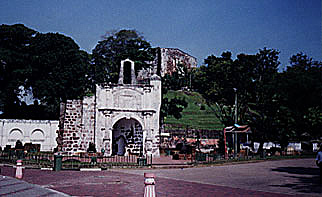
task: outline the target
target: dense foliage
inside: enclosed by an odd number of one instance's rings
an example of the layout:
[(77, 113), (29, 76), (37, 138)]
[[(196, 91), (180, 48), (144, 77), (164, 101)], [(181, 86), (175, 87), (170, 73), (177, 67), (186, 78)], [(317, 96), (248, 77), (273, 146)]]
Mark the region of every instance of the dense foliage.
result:
[[(106, 82), (117, 83), (120, 65), (121, 60), (128, 58), (135, 61), (135, 66), (136, 72), (142, 69), (147, 69), (151, 67), (151, 63), (155, 58), (156, 52), (146, 40), (136, 30), (121, 30), (117, 32), (113, 32), (106, 35), (103, 40), (98, 43), (91, 56), (85, 52), (80, 50), (77, 44), (69, 37), (56, 33), (48, 33), (44, 34), (37, 32), (22, 25), (1, 25), (0, 32), (0, 79), (1, 83), (0, 90), (1, 95), (0, 100), (0, 109), (3, 113), (0, 118), (43, 119), (58, 119), (59, 113), (59, 104), (69, 99), (76, 99), (81, 98), (88, 93), (93, 92), (93, 84)], [(163, 102), (161, 115), (165, 116), (170, 115), (180, 119), (182, 110), (187, 104), (184, 100), (176, 98), (170, 99), (164, 98)], [(32, 105), (28, 105), (20, 99), (27, 94), (32, 95), (36, 102)], [(166, 92), (167, 85), (163, 87), (163, 92)]]
[(28, 52), (28, 47), (32, 41), (32, 37), (36, 32), (33, 30), (25, 27), (25, 26), (17, 24), (12, 26), (4, 25), (0, 25), (0, 95), (0, 110), (5, 112), (8, 108), (12, 108), (15, 104), (19, 103), (19, 99), (20, 91), (19, 87), (25, 83), (26, 77), (24, 73), (26, 62), (31, 61)]
[[(0, 90), (1, 96), (0, 105), (3, 112), (2, 117), (8, 118), (43, 119), (57, 119), (59, 114), (59, 104), (69, 99), (81, 98), (86, 92), (90, 86), (88, 75), (89, 57), (87, 53), (80, 50), (77, 44), (70, 38), (57, 33), (49, 33), (43, 34), (30, 29), (22, 25), (0, 25), (0, 70), (1, 68), (0, 77), (1, 83)], [(20, 99), (23, 95), (23, 89), (25, 94), (30, 93), (37, 102), (32, 106), (26, 106), (26, 103)]]
[(103, 40), (99, 41), (92, 53), (92, 61), (95, 69), (93, 77), (96, 83), (109, 82), (113, 83), (117, 83), (118, 79), (119, 72), (121, 60), (124, 60), (128, 58), (135, 62), (135, 67), (136, 73), (143, 68), (149, 68), (151, 65), (148, 63), (154, 60), (155, 55), (155, 51), (151, 47), (150, 43), (145, 40), (143, 36), (139, 35), (138, 31), (132, 30), (120, 30), (120, 31), (108, 33)]
[[(239, 54), (235, 60), (232, 60), (230, 52), (224, 52), (220, 58), (212, 55), (205, 59), (205, 64), (197, 69), (194, 79), (194, 88), (204, 96), (209, 106), (211, 106), (219, 119), (226, 126), (231, 126), (236, 122), (239, 124), (247, 124), (251, 126), (254, 133), (254, 140), (260, 142), (270, 141), (279, 142), (284, 148), (290, 140), (300, 140), (317, 139), (321, 137), (322, 101), (322, 71), (321, 62), (314, 61), (302, 53), (292, 56), (290, 60), (290, 64), (284, 72), (278, 72), (279, 61), (278, 60), (279, 51), (264, 48), (254, 55)], [(234, 113), (237, 106), (238, 116), (236, 121)], [(235, 107), (235, 99), (237, 95), (238, 104)]]
[(162, 91), (163, 99), (162, 97), (161, 116), (163, 118), (169, 116), (173, 116), (174, 118), (179, 119), (182, 117), (182, 112), (188, 105), (187, 101), (183, 98), (178, 97), (170, 98), (165, 97), (169, 90), (179, 90), (188, 85), (188, 82), (187, 77), (189, 73), (186, 67), (185, 67), (181, 64), (179, 64), (176, 70), (170, 74), (166, 74), (162, 79)]

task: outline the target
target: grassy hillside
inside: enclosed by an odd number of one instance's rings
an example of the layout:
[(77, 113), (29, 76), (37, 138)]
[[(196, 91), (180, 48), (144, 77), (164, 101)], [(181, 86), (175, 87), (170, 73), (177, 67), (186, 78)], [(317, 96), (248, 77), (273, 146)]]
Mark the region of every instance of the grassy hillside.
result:
[(165, 118), (165, 129), (174, 128), (187, 129), (185, 128), (199, 129), (216, 130), (220, 129), (221, 130), (223, 126), (216, 117), (212, 110), (208, 107), (203, 98), (199, 93), (195, 92), (172, 91), (169, 91), (164, 97), (171, 98), (177, 97), (184, 98), (188, 103), (188, 107), (183, 110), (182, 114), (182, 118), (178, 120), (171, 116)]

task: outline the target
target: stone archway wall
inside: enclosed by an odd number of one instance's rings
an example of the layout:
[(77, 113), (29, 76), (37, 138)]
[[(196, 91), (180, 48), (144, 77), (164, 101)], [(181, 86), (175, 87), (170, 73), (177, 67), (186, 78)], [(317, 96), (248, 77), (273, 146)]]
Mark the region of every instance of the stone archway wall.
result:
[[(161, 102), (161, 82), (158, 77), (151, 79), (150, 85), (129, 85), (125, 86), (119, 85), (97, 85), (97, 117), (97, 131), (96, 135), (97, 149), (99, 150), (104, 149), (106, 155), (111, 155), (113, 148), (112, 144), (113, 138), (112, 134), (113, 132), (113, 127), (120, 119), (134, 119), (139, 122), (142, 127), (142, 141), (143, 145), (142, 150), (143, 154), (159, 156), (159, 117)], [(137, 149), (134, 146), (133, 149)]]
[[(63, 151), (72, 154), (78, 152), (85, 152), (90, 142), (94, 143), (98, 152), (104, 152), (105, 155), (112, 155), (113, 133), (113, 127), (120, 119), (133, 119), (137, 121), (143, 129), (140, 135), (142, 143), (143, 154), (159, 156), (159, 119), (161, 103), (161, 80), (159, 76), (155, 75), (151, 76), (149, 84), (137, 84), (134, 69), (134, 62), (130, 60), (123, 60), (121, 64), (119, 82), (118, 84), (96, 84), (96, 94), (90, 97), (86, 97), (82, 100), (71, 100), (67, 101), (60, 123), (59, 141)], [(123, 68), (126, 61), (131, 62), (131, 84), (123, 84)], [(132, 151), (138, 148), (134, 147)]]

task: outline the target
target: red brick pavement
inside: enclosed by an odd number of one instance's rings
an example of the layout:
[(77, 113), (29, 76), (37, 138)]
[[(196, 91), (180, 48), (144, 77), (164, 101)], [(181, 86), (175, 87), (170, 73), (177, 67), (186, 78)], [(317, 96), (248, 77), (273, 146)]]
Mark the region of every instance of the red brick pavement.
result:
[[(23, 180), (30, 183), (36, 184), (74, 196), (124, 196), (128, 197), (135, 196), (143, 196), (144, 190), (144, 178), (143, 176), (128, 174), (120, 172), (103, 171), (99, 172), (62, 171), (58, 172), (50, 171), (44, 171), (36, 169), (26, 169), (25, 171)], [(158, 197), (165, 197), (184, 196), (188, 197), (197, 196), (224, 196), (226, 197), (235, 196), (289, 196), (290, 195), (283, 194), (264, 192), (233, 188), (224, 186), (220, 186), (182, 181), (164, 178), (156, 178), (156, 193)], [(14, 176), (14, 169), (11, 167), (7, 167), (1, 166), (1, 174), (7, 176)]]

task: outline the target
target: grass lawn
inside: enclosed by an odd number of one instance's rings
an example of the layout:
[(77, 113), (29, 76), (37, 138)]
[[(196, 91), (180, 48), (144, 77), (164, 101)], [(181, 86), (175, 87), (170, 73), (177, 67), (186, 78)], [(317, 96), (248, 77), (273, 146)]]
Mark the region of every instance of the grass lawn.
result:
[(176, 119), (171, 116), (165, 117), (165, 129), (183, 129), (190, 128), (194, 129), (217, 130), (222, 130), (223, 126), (220, 122), (216, 117), (214, 113), (207, 105), (205, 101), (201, 95), (197, 92), (177, 91), (168, 91), (168, 93), (164, 96), (168, 98), (172, 98), (177, 97), (184, 98), (188, 102), (188, 106), (183, 110), (181, 119)]

